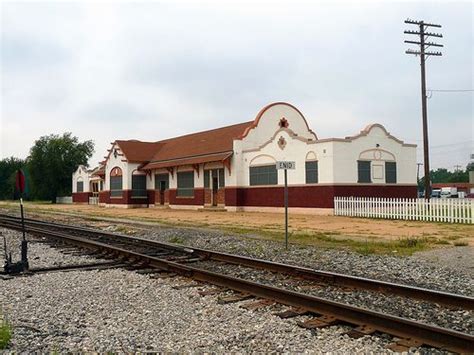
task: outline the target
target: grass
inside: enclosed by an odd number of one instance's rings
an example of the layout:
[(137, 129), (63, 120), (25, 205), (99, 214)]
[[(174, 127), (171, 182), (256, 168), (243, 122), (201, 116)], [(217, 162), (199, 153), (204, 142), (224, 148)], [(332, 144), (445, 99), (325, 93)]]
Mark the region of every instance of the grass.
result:
[(11, 327), (0, 315), (0, 350), (6, 348), (11, 338)]
[[(350, 228), (345, 231), (321, 231), (306, 227), (292, 228), (289, 238), (290, 243), (296, 245), (311, 246), (324, 248), (347, 249), (366, 255), (371, 254), (410, 255), (416, 252), (444, 245), (464, 246), (469, 244), (457, 240), (464, 238), (463, 234), (468, 232), (472, 226), (454, 226), (449, 226), (451, 234), (435, 230), (428, 233), (424, 232), (417, 237), (401, 237), (394, 239), (379, 238), (379, 231), (375, 233), (369, 230), (358, 230), (358, 235), (346, 235), (351, 232)], [(86, 219), (109, 218), (123, 218), (165, 226), (191, 228), (209, 228), (210, 217), (200, 220), (187, 220), (182, 218), (164, 219), (159, 216), (152, 214), (148, 216), (127, 216), (126, 211), (116, 210), (113, 217), (108, 210), (96, 210), (92, 213), (74, 209), (65, 214), (76, 215)], [(247, 226), (234, 223), (229, 219), (221, 220), (219, 224), (213, 223), (211, 229), (241, 235), (247, 238), (270, 240), (284, 243), (284, 231), (282, 225), (266, 223), (261, 225)], [(30, 205), (28, 210), (56, 215), (57, 210), (41, 206), (37, 209)], [(134, 235), (133, 227), (118, 226), (116, 231)], [(170, 238), (169, 242), (177, 244), (185, 244), (185, 239), (176, 236)], [(0, 203), (0, 207), (17, 209), (10, 203)], [(404, 226), (419, 226), (404, 222)], [(363, 222), (369, 224), (370, 219)]]
[[(436, 244), (437, 238), (423, 237), (416, 238), (412, 237), (401, 238), (391, 241), (376, 240), (374, 236), (362, 238), (352, 238), (344, 237), (341, 233), (337, 232), (323, 233), (325, 232), (297, 232), (293, 231), (289, 236), (289, 242), (292, 244), (309, 245), (317, 247), (325, 248), (348, 249), (364, 255), (375, 254), (388, 254), (404, 256), (411, 255), (415, 252), (425, 250)], [(228, 227), (226, 231), (237, 234), (240, 234), (252, 237), (283, 242), (285, 237), (283, 232), (272, 230), (258, 230), (247, 228)], [(445, 244), (443, 240), (440, 244)]]
[(452, 245), (457, 246), (468, 246), (468, 243), (466, 242), (457, 241), (459, 242), (454, 242), (454, 244)]
[(178, 244), (184, 244), (184, 239), (182, 237), (176, 236), (174, 236), (169, 239), (170, 244), (171, 243)]

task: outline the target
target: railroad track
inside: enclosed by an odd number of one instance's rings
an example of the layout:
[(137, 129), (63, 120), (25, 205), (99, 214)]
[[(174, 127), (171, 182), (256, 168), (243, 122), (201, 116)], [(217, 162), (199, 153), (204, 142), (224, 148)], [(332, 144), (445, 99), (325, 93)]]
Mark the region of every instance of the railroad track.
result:
[[(386, 293), (388, 298), (391, 294), (464, 309), (470, 311), (474, 309), (474, 298), (443, 292), (327, 272), (202, 249), (187, 247), (80, 227), (29, 219), (26, 219), (26, 228), (29, 233), (54, 239), (58, 242), (70, 244), (119, 259), (128, 259), (145, 268), (153, 268), (189, 277), (199, 281), (206, 282), (242, 293), (242, 300), (250, 295), (294, 307), (296, 314), (310, 314), (315, 317), (304, 324), (309, 328), (317, 328), (343, 322), (352, 325), (356, 328), (349, 333), (353, 336), (361, 336), (379, 331), (401, 339), (392, 347), (398, 349), (405, 347), (425, 345), (460, 353), (470, 353), (474, 351), (474, 339), (472, 335), (448, 329), (345, 304), (265, 284), (254, 282), (208, 270), (199, 266), (203, 262), (215, 262), (224, 263), (289, 275), (297, 278), (340, 287)], [(0, 215), (0, 226), (17, 230), (21, 228), (20, 221), (16, 216)]]

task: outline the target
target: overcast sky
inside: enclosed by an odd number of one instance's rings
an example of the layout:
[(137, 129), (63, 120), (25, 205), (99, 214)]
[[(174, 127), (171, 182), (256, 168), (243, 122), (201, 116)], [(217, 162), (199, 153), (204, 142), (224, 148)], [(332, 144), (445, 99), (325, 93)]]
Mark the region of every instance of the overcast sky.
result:
[[(117, 2), (113, 3), (35, 2), (1, 2), (1, 93), (0, 158), (11, 156), (25, 158), (35, 140), (45, 134), (71, 132), (82, 140), (93, 139), (97, 149), (90, 163), (94, 165), (102, 159), (111, 142), (117, 139), (135, 139), (152, 141), (251, 120), (264, 105), (276, 101), (287, 101), (300, 109), (319, 138), (340, 137), (356, 134), (369, 123), (380, 122), (395, 136), (407, 142), (419, 144), (418, 161), (422, 162), (421, 100), (419, 58), (405, 54), (404, 29), (410, 29), (403, 22), (407, 17), (442, 24), (443, 28), (434, 30), (443, 33), (443, 56), (429, 59), (427, 63), (427, 87), (436, 90), (473, 89), (473, 2), (353, 2), (309, 2), (233, 3), (207, 2), (198, 6), (187, 2)], [(473, 92), (434, 92), (428, 102), (432, 168), (445, 167), (452, 170), (457, 163), (465, 167), (474, 148)]]

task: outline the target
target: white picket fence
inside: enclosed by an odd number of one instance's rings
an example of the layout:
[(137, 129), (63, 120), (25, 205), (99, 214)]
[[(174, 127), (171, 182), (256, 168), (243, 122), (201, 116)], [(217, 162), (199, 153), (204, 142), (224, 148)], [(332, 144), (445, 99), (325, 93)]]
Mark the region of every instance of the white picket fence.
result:
[(345, 216), (375, 218), (427, 221), (474, 224), (474, 200), (465, 198), (458, 199), (454, 198), (441, 199), (435, 198), (428, 201), (424, 199), (383, 198), (343, 197), (334, 197), (334, 214), (337, 216)]

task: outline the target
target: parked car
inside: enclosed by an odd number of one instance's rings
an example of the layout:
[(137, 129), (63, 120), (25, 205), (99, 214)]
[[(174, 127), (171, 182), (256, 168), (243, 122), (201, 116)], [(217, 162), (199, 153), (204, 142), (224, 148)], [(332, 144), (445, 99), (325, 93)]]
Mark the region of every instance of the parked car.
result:
[(441, 189), (433, 189), (431, 192), (431, 198), (440, 198), (441, 196)]
[(456, 187), (443, 187), (441, 188), (440, 197), (443, 198), (457, 198), (458, 196), (458, 192)]

